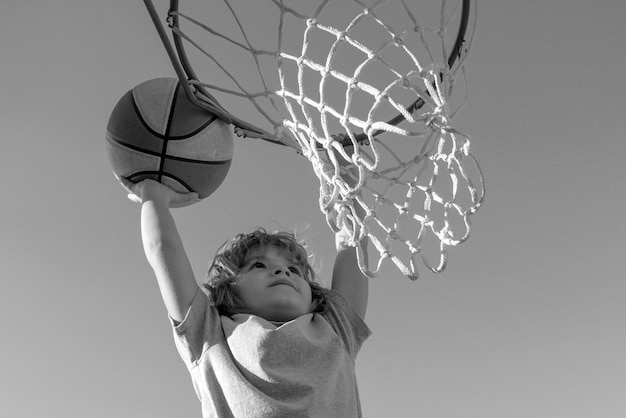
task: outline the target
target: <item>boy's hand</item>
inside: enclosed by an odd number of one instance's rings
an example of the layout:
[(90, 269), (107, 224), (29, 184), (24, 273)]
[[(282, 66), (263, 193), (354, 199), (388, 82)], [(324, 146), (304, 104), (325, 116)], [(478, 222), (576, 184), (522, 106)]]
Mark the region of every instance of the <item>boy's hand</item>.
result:
[(142, 181), (138, 183), (134, 183), (123, 177), (117, 177), (122, 185), (128, 192), (128, 199), (137, 203), (142, 203), (148, 200), (157, 200), (171, 208), (175, 208), (187, 206), (196, 203), (200, 200), (197, 193), (180, 193), (154, 180), (148, 179)]

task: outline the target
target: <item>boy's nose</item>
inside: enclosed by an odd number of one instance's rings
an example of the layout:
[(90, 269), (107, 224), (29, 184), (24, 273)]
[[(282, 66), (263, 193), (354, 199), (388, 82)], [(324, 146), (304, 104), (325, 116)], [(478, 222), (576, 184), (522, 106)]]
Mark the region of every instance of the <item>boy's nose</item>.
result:
[(290, 272), (289, 269), (283, 266), (279, 266), (274, 269), (274, 275), (278, 275), (283, 274), (289, 277), (290, 276)]

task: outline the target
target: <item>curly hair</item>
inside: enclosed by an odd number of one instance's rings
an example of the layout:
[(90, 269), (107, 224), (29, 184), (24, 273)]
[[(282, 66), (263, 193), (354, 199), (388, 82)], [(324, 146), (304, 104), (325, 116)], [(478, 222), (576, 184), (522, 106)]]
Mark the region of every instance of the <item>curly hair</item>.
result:
[(303, 244), (298, 241), (293, 233), (287, 232), (268, 233), (264, 228), (259, 228), (252, 232), (239, 234), (232, 240), (224, 244), (217, 252), (209, 268), (204, 286), (208, 291), (213, 304), (221, 315), (229, 316), (242, 311), (245, 307), (239, 298), (233, 293), (232, 287), (241, 269), (245, 264), (251, 253), (260, 248), (275, 247), (288, 253), (302, 270), (304, 278), (310, 285), (312, 293), (312, 301), (311, 312), (323, 312), (326, 308), (326, 297), (329, 291), (316, 282), (315, 273), (308, 260), (308, 256)]

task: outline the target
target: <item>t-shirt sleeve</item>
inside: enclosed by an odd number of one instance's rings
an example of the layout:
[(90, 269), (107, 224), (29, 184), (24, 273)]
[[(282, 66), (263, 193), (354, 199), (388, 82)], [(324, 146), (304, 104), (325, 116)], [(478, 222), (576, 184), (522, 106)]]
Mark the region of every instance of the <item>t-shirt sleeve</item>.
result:
[(322, 315), (326, 318), (333, 328), (342, 339), (346, 348), (350, 354), (352, 359), (355, 359), (364, 341), (371, 335), (371, 331), (363, 320), (346, 300), (337, 292), (330, 289), (327, 297), (328, 309)]
[(216, 308), (211, 305), (208, 296), (202, 288), (199, 288), (183, 320), (179, 323), (175, 321), (170, 317), (169, 319), (173, 329), (173, 333), (176, 346), (179, 353), (188, 368), (194, 367), (200, 359), (205, 351), (213, 345), (224, 339), (219, 313)]

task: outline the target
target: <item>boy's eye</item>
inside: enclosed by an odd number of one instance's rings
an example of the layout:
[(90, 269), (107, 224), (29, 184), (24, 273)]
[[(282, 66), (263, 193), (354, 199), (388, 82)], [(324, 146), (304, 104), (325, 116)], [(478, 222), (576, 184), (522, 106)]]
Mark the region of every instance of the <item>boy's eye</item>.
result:
[(265, 267), (264, 263), (260, 262), (255, 262), (249, 267), (252, 268), (263, 268)]
[(289, 271), (295, 274), (300, 275), (301, 275), (301, 271), (299, 267), (295, 266), (293, 266), (289, 268)]

